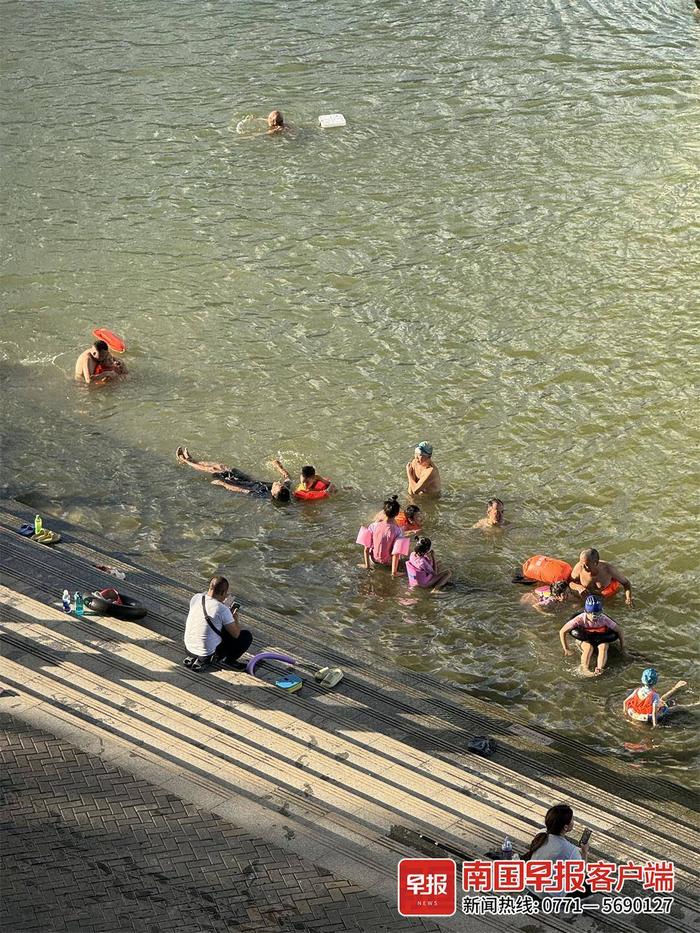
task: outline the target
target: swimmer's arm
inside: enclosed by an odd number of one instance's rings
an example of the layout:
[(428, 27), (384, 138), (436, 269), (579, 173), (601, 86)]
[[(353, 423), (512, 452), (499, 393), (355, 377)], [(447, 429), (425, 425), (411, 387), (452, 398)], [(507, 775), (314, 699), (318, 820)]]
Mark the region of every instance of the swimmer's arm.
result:
[(271, 465), (282, 475), (284, 479), (289, 480), (291, 479), (290, 475), (288, 471), (283, 465), (279, 459), (276, 458), (271, 461)]
[(658, 702), (654, 702), (652, 706), (652, 728), (656, 728), (657, 724), (657, 712), (659, 704)]
[(574, 626), (574, 620), (570, 620), (561, 628), (559, 632), (560, 642), (563, 648), (565, 656), (572, 654), (568, 647), (566, 639), (567, 634)]
[(586, 592), (587, 587), (580, 583), (581, 566), (579, 562), (574, 566), (569, 582), (569, 588), (575, 592), (581, 594)]
[(611, 565), (610, 566), (611, 575), (612, 579), (618, 581), (623, 587), (625, 595), (625, 601), (628, 606), (632, 605), (632, 590), (630, 581), (624, 575)]
[(94, 357), (88, 355), (84, 360), (82, 366), (82, 376), (84, 380), (87, 384), (90, 384), (93, 375), (94, 369), (91, 372), (90, 366), (90, 362), (91, 358), (94, 362)]
[(676, 692), (683, 687), (687, 685), (686, 681), (681, 680), (676, 683), (676, 685), (659, 698), (664, 704), (666, 700)]
[(211, 481), (211, 484), (223, 487), (232, 492), (249, 495), (252, 491), (248, 488), (240, 486), (234, 483), (227, 482), (217, 479)]
[(412, 492), (419, 492), (427, 482), (430, 478), (431, 479), (434, 473), (434, 467), (431, 466), (414, 485)]

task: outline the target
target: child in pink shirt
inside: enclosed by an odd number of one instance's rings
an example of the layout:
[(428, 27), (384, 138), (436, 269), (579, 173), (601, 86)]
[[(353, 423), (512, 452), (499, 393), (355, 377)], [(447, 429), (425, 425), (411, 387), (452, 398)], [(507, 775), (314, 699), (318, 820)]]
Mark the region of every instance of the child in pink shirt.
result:
[(420, 537), (416, 540), (414, 550), (407, 562), (406, 567), (410, 587), (430, 588), (433, 593), (443, 587), (451, 577), (451, 572), (447, 570), (439, 571), (430, 538)]

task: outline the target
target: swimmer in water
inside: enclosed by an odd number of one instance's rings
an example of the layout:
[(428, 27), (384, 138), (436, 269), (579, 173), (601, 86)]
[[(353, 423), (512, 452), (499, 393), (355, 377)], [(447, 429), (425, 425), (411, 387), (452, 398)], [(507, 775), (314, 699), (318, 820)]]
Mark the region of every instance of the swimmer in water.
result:
[(284, 118), (282, 112), (278, 110), (274, 110), (267, 116), (268, 133), (276, 133), (288, 129), (288, 124), (284, 123)]
[(406, 465), (406, 471), (408, 482), (408, 492), (410, 496), (420, 495), (439, 496), (441, 491), (441, 484), (439, 470), (432, 460), (433, 446), (426, 441), (422, 441), (416, 446), (413, 459)]
[(403, 537), (402, 531), (396, 521), (400, 508), (397, 495), (388, 498), (384, 503), (383, 510), (379, 519), (372, 522), (367, 529), (371, 536), (371, 543), (364, 547), (364, 566), (368, 571), (373, 566), (378, 564), (391, 567), (392, 576), (397, 576), (399, 571), (400, 555), (394, 552), (394, 545), (398, 539)]
[(565, 603), (568, 598), (572, 598), (567, 581), (559, 581), (552, 584), (546, 584), (537, 586), (533, 592), (529, 592), (523, 595), (521, 599), (521, 603), (531, 606), (536, 610), (542, 613), (549, 613)]
[[(600, 676), (607, 665), (609, 643), (619, 640), (620, 650), (624, 651), (623, 633), (617, 623), (602, 612), (603, 605), (600, 597), (589, 595), (586, 599), (583, 612), (576, 615), (561, 628), (559, 634), (565, 657), (572, 653), (568, 647), (566, 638), (569, 633), (580, 642), (582, 647), (581, 670), (585, 677)], [(597, 650), (597, 660), (594, 671), (590, 671), (590, 663)]]
[[(404, 535), (409, 536), (418, 532), (423, 528), (423, 514), (419, 506), (410, 504), (401, 509), (396, 517), (396, 524), (401, 528)], [(376, 514), (372, 520), (374, 522), (383, 520), (385, 516), (383, 510)]]
[(583, 597), (589, 595), (597, 595), (607, 598), (615, 594), (620, 587), (624, 588), (626, 606), (632, 606), (632, 590), (630, 581), (610, 563), (600, 560), (599, 553), (595, 548), (589, 548), (581, 551), (578, 561), (573, 569), (569, 583), (571, 589)]
[(420, 537), (415, 540), (414, 550), (407, 561), (406, 568), (410, 588), (429, 588), (433, 593), (441, 589), (451, 579), (451, 571), (440, 569), (433, 551), (431, 540), (426, 537)]
[(502, 528), (512, 523), (504, 518), (504, 513), (505, 509), (504, 504), (499, 498), (492, 498), (487, 501), (486, 515), (475, 523), (472, 528)]
[(658, 680), (658, 672), (653, 668), (648, 668), (643, 671), (641, 678), (641, 687), (637, 688), (628, 695), (623, 702), (623, 713), (626, 718), (639, 722), (652, 724), (652, 728), (656, 728), (658, 721), (679, 710), (686, 709), (699, 704), (688, 704), (684, 705), (673, 702), (669, 704), (667, 700), (676, 692), (687, 685), (687, 681), (679, 680), (671, 689), (661, 696), (653, 689)]
[(269, 498), (280, 503), (289, 502), (291, 498), (291, 478), (289, 473), (278, 460), (273, 460), (272, 464), (283, 477), (283, 481), (268, 482), (256, 480), (239, 470), (227, 467), (221, 463), (199, 461), (193, 458), (186, 447), (181, 446), (176, 449), (176, 456), (179, 462), (187, 465), (198, 471), (208, 473), (214, 476), (212, 484), (221, 486), (233, 492), (258, 498)]
[(76, 362), (74, 373), (74, 379), (90, 384), (95, 382), (103, 383), (119, 375), (127, 375), (127, 370), (122, 362), (113, 358), (110, 353), (108, 344), (102, 339), (95, 341), (93, 345), (83, 352)]

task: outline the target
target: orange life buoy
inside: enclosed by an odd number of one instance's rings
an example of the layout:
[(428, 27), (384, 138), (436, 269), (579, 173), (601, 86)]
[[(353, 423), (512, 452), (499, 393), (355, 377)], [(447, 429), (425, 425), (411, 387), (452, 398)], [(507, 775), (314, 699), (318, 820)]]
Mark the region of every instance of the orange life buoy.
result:
[(92, 333), (94, 337), (105, 341), (111, 351), (121, 353), (126, 351), (126, 345), (123, 340), (111, 331), (105, 328), (95, 328)]
[(538, 582), (552, 584), (556, 582), (570, 580), (573, 567), (565, 561), (541, 555), (535, 555), (526, 560), (522, 567), (522, 573), (524, 577)]
[(308, 489), (301, 483), (294, 492), (294, 497), (300, 500), (309, 501), (324, 499), (329, 497), (329, 493), (328, 488), (330, 484), (325, 483), (320, 480), (316, 480), (311, 489)]
[(612, 580), (605, 588), (600, 591), (600, 595), (606, 598), (613, 596), (617, 593), (621, 586), (620, 582), (617, 580)]

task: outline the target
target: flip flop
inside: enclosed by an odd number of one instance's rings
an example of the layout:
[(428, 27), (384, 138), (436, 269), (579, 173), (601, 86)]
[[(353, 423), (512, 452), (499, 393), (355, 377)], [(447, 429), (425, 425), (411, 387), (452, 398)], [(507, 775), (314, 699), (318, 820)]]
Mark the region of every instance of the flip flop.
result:
[(33, 524), (24, 523), (18, 530), (18, 533), (26, 537), (33, 537), (35, 533)]
[(317, 671), (314, 675), (314, 679), (319, 683), (321, 683), (326, 675), (328, 675), (330, 668), (328, 667), (323, 667)]
[(333, 668), (328, 671), (321, 681), (321, 685), (327, 688), (335, 687), (343, 678), (343, 671), (339, 668)]
[(31, 540), (34, 540), (41, 544), (50, 545), (57, 543), (61, 540), (61, 535), (55, 532), (45, 529), (38, 535), (33, 535)]

